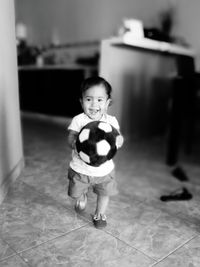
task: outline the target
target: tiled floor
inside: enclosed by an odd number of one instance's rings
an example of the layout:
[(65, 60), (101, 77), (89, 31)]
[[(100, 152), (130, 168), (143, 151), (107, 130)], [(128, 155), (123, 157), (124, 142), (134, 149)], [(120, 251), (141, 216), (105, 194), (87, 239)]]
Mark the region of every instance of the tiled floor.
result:
[[(180, 159), (189, 176), (190, 180), (184, 184), (171, 176), (169, 170), (165, 164), (165, 151), (164, 138), (141, 141), (126, 141), (124, 146), (115, 157), (117, 179), (119, 187), (119, 194), (111, 199), (107, 214), (108, 218), (108, 227), (104, 230), (98, 230), (93, 227), (91, 220), (91, 215), (94, 211), (95, 205), (95, 195), (90, 191), (88, 207), (84, 214), (79, 215), (74, 211), (72, 201), (67, 195), (67, 181), (66, 176), (67, 168), (70, 157), (70, 152), (66, 142), (65, 124), (60, 121), (30, 118), (22, 115), (25, 162), (26, 166), (22, 174), (18, 179), (0, 208), (0, 267), (23, 267), (27, 266), (48, 267), (64, 266), (71, 267), (116, 267), (120, 266), (141, 267), (153, 266), (158, 267), (200, 267), (200, 153), (196, 145), (193, 155), (189, 157), (182, 153)], [(185, 185), (193, 195), (193, 199), (188, 201), (170, 202), (164, 203), (159, 200), (160, 196), (171, 192)]]

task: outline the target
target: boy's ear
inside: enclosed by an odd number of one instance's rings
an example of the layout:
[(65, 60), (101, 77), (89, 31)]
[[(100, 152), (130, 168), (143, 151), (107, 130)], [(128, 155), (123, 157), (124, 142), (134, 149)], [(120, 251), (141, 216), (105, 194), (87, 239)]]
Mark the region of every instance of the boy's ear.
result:
[(107, 101), (107, 109), (112, 103), (112, 99), (110, 97)]

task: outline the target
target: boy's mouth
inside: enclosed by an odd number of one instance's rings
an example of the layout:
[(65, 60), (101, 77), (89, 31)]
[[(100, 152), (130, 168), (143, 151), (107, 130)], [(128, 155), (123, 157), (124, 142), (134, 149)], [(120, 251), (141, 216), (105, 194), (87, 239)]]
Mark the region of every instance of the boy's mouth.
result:
[(90, 115), (94, 115), (93, 116), (98, 114), (100, 111), (101, 110), (93, 109), (89, 109), (89, 111)]

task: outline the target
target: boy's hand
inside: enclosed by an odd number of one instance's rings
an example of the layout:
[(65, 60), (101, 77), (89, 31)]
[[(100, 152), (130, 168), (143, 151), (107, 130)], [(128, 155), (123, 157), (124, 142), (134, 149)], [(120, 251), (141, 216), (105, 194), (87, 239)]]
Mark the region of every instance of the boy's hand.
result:
[(124, 139), (122, 135), (118, 135), (120, 136), (117, 136), (116, 141), (116, 146), (118, 150), (123, 144), (124, 142)]
[(68, 142), (69, 146), (73, 149), (75, 149), (76, 145), (76, 141), (78, 134), (79, 133), (71, 130), (69, 130), (68, 135)]

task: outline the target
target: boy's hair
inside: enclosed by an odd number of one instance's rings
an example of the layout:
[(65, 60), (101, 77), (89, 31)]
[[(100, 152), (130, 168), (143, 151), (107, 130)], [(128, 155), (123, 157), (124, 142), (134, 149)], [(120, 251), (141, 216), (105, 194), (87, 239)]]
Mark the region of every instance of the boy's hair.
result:
[(82, 98), (83, 94), (90, 88), (97, 85), (101, 85), (104, 86), (105, 89), (109, 99), (111, 99), (111, 95), (112, 89), (111, 85), (103, 78), (99, 76), (93, 76), (95, 77), (90, 77), (84, 80), (81, 85), (80, 90), (80, 98)]

